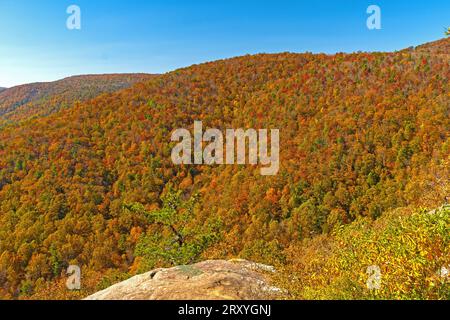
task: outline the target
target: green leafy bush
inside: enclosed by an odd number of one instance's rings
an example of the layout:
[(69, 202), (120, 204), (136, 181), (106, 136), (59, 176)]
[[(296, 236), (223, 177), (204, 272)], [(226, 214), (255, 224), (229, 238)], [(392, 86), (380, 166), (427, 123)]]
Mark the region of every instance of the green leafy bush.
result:
[[(373, 222), (366, 218), (360, 219), (349, 225), (337, 228), (333, 235), (320, 237), (291, 247), (289, 251), (289, 266), (283, 268), (283, 272), (276, 279), (279, 285), (286, 288), (291, 293), (291, 298), (306, 299), (450, 299), (450, 280), (444, 271), (450, 269), (450, 206), (445, 206), (433, 211), (419, 210), (409, 215), (400, 210), (385, 214), (377, 221)], [(371, 266), (379, 266), (381, 273), (381, 281), (379, 289), (370, 290), (366, 283), (371, 280), (367, 269)]]
[(220, 222), (216, 219), (210, 219), (202, 224), (195, 217), (195, 206), (199, 200), (199, 196), (195, 194), (187, 200), (183, 200), (183, 196), (181, 191), (175, 191), (170, 188), (167, 194), (161, 197), (162, 205), (160, 209), (148, 212), (143, 205), (138, 203), (126, 206), (126, 209), (137, 213), (144, 214), (150, 225), (147, 232), (141, 236), (135, 250), (135, 255), (141, 258), (139, 270), (146, 271), (159, 266), (167, 266), (193, 263), (200, 257), (204, 250), (219, 239), (219, 234)]

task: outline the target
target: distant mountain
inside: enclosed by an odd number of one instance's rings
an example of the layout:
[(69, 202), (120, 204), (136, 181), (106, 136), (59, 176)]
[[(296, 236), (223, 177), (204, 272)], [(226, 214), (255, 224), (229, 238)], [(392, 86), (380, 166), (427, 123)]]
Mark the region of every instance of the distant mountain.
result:
[(0, 87), (0, 92), (1, 92), (7, 89), (8, 88)]
[(85, 101), (93, 98), (103, 93), (108, 93), (127, 88), (138, 82), (149, 80), (155, 76), (147, 74), (109, 74), (105, 75), (87, 75), (70, 77), (54, 82), (28, 84), (14, 87), (6, 90), (0, 90), (0, 125), (7, 123), (20, 121), (34, 117), (48, 115), (57, 111), (62, 107), (67, 106), (77, 101)]

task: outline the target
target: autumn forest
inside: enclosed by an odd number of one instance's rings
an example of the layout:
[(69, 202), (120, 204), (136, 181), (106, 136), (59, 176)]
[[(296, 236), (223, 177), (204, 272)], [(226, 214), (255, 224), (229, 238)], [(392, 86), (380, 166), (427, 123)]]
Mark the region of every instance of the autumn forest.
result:
[[(428, 44), (395, 52), (338, 54), (287, 53), (250, 55), (200, 64), (159, 75), (125, 74), (73, 77), (56, 82), (26, 85), (0, 91), (0, 299), (79, 299), (127, 278), (156, 268), (187, 264), (210, 259), (242, 258), (275, 266), (278, 271), (272, 281), (284, 291), (283, 299), (450, 299), (450, 281), (438, 271), (450, 266), (450, 86), (450, 37)], [(195, 121), (202, 121), (205, 128), (280, 129), (280, 167), (277, 175), (267, 176), (260, 175), (260, 165), (175, 165), (171, 160), (171, 133), (178, 128), (192, 129)], [(82, 271), (82, 289), (75, 291), (66, 290), (68, 265), (79, 265)], [(378, 265), (383, 275), (383, 285), (377, 290), (367, 289), (367, 266)]]

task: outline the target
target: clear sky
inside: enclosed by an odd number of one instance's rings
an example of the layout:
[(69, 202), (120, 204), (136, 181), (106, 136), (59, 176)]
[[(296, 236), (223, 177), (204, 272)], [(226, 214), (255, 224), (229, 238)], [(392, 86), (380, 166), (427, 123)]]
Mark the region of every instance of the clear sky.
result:
[[(444, 28), (450, 27), (450, 0), (444, 0), (277, 0), (62, 0), (0, 0), (0, 87), (40, 81), (50, 81), (77, 74), (134, 72), (161, 73), (198, 63), (241, 55), (265, 52), (318, 52), (391, 51), (443, 38)], [(382, 30), (371, 30), (366, 27), (367, 7), (374, 4), (381, 8)], [(74, 4), (81, 8), (81, 30), (66, 29), (67, 7)]]

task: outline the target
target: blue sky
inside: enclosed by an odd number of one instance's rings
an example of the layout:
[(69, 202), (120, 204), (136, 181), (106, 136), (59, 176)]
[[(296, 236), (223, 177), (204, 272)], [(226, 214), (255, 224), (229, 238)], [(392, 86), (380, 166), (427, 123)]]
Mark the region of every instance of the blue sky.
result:
[[(266, 52), (317, 52), (390, 51), (443, 38), (444, 28), (450, 26), (450, 0), (415, 1), (411, 0), (324, 0), (320, 1), (304, 0), (89, 0), (0, 0), (0, 86), (10, 87), (19, 84), (41, 81), (50, 81), (77, 74), (134, 72), (161, 73), (198, 63), (247, 54)], [(370, 4), (379, 5), (382, 13), (382, 30), (371, 30), (366, 27), (367, 14), (366, 9)], [(81, 8), (81, 30), (70, 30), (66, 29), (67, 7), (74, 4)]]

